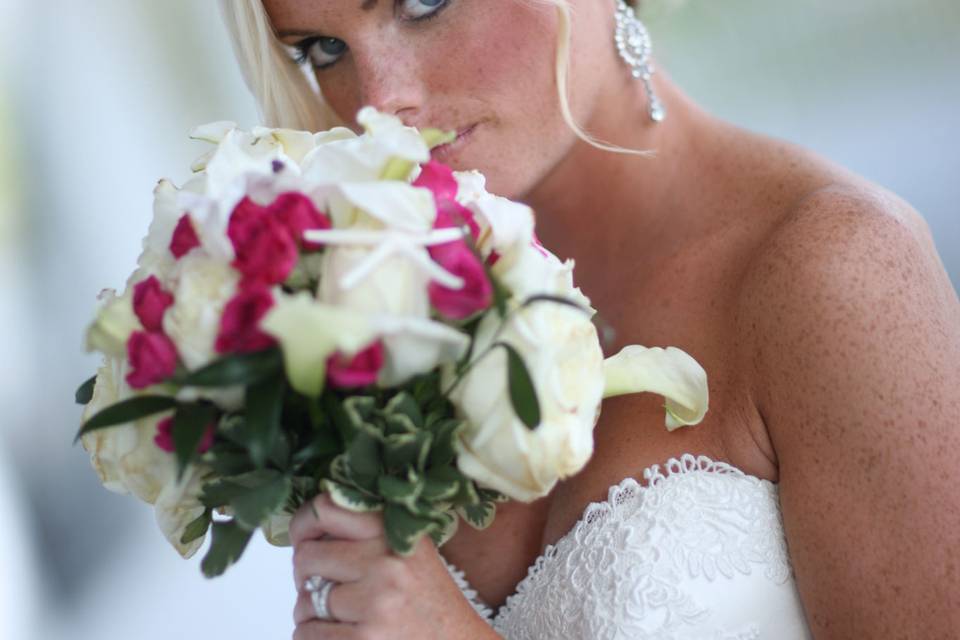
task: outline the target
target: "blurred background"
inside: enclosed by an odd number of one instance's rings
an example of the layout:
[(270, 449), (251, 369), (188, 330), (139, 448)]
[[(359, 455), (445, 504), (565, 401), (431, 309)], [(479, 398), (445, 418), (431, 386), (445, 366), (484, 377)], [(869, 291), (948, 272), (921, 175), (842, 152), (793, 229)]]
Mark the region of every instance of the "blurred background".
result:
[[(159, 2), (120, 0), (0, 0), (0, 386), (0, 640), (135, 638), (201, 637), (290, 638), (294, 597), (289, 550), (273, 548), (256, 535), (241, 562), (221, 578), (208, 582), (199, 573), (200, 553), (183, 562), (157, 531), (151, 507), (101, 488), (84, 449), (70, 446), (81, 412), (72, 402), (74, 388), (93, 373), (99, 361), (82, 351), (82, 335), (102, 287), (121, 287), (134, 265), (150, 219), (153, 187), (162, 176), (182, 185), (203, 145), (186, 139), (189, 130), (198, 123), (229, 118), (250, 127), (258, 117), (241, 79), (213, 0), (166, 0)], [(644, 13), (660, 63), (700, 103), (718, 115), (743, 126), (800, 143), (899, 193), (926, 217), (955, 287), (960, 280), (960, 162), (956, 159), (960, 138), (960, 4), (953, 0), (792, 0), (705, 0), (660, 4), (654, 0)]]

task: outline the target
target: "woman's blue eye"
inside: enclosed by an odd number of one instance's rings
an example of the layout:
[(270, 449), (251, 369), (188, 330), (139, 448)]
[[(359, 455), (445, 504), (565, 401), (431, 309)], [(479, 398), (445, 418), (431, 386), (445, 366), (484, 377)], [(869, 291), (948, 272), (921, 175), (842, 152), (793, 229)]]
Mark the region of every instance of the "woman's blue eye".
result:
[(296, 48), (299, 53), (296, 59), (300, 64), (310, 61), (315, 67), (322, 68), (329, 66), (336, 62), (347, 49), (346, 43), (338, 38), (324, 36), (316, 38), (311, 38), (297, 44)]
[[(348, 48), (346, 42), (334, 37), (321, 36), (308, 38), (294, 45), (296, 52), (294, 58), (298, 64), (303, 64), (309, 61), (315, 68), (321, 69), (329, 67), (338, 61)], [(427, 20), (438, 15), (443, 8), (450, 4), (451, 0), (397, 0), (404, 20), (413, 21)]]
[(402, 0), (402, 6), (404, 14), (410, 19), (415, 20), (425, 18), (438, 11), (449, 1), (447, 0)]

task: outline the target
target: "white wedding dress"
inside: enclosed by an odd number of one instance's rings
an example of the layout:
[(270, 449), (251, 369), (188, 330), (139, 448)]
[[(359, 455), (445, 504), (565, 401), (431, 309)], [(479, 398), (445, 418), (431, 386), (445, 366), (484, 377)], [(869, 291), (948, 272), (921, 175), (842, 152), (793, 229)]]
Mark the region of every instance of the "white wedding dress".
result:
[(747, 474), (727, 464), (687, 454), (643, 471), (646, 487), (630, 477), (609, 488), (607, 501), (589, 504), (575, 526), (553, 545), (549, 545), (496, 614), (479, 598), (460, 569), (443, 560), (464, 595), (500, 636), (510, 640), (745, 640), (764, 639), (791, 640), (811, 638), (792, 575), (779, 506), (777, 484)]

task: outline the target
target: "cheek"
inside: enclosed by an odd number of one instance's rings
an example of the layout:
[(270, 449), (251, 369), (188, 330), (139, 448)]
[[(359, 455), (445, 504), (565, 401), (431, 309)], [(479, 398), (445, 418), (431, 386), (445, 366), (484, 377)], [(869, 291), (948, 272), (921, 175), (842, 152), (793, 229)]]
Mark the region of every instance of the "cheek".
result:
[(484, 0), (473, 5), (470, 18), (458, 22), (456, 45), (445, 51), (444, 62), (433, 67), (431, 86), (465, 104), (475, 100), (483, 104), (492, 118), (464, 160), (485, 173), (491, 190), (510, 197), (519, 197), (556, 162), (574, 137), (562, 118), (555, 79), (557, 21), (553, 7), (516, 0)]

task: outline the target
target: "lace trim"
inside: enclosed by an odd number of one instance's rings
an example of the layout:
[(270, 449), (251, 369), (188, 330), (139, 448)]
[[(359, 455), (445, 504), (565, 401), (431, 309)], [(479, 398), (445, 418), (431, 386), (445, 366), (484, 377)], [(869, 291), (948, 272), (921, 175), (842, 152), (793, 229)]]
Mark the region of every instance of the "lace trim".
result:
[(492, 624), (493, 614), (493, 610), (489, 607), (481, 600), (477, 591), (472, 588), (466, 579), (464, 571), (459, 569), (454, 565), (450, 563), (440, 554), (440, 557), (451, 576), (465, 597), (480, 617), (484, 619), (488, 624)]
[[(527, 574), (518, 584), (514, 592), (495, 613), (494, 622), (507, 618), (515, 603), (519, 602), (536, 576), (545, 570), (547, 564), (554, 561), (559, 547), (571, 538), (578, 537), (604, 519), (609, 514), (628, 501), (638, 499), (645, 489), (657, 487), (670, 477), (693, 473), (711, 473), (756, 478), (727, 463), (714, 460), (704, 455), (682, 454), (680, 458), (670, 458), (663, 465), (663, 472), (660, 464), (654, 464), (644, 469), (642, 473), (644, 479), (648, 481), (647, 487), (640, 485), (633, 476), (629, 476), (608, 488), (608, 495), (605, 501), (591, 502), (585, 507), (582, 515), (572, 528), (553, 544), (548, 544), (541, 555), (528, 568)], [(772, 484), (767, 479), (755, 478), (761, 482)]]
[(624, 504), (640, 498), (647, 491), (655, 488), (671, 477), (694, 473), (732, 475), (749, 479), (768, 487), (776, 487), (768, 480), (747, 474), (726, 462), (716, 461), (704, 455), (695, 455), (687, 453), (677, 458), (672, 457), (662, 464), (654, 464), (641, 471), (647, 485), (641, 485), (632, 475), (609, 487), (606, 500), (588, 503), (580, 518), (571, 529), (554, 543), (546, 546), (544, 550), (528, 568), (526, 575), (517, 585), (514, 592), (496, 612), (479, 598), (476, 591), (470, 587), (463, 571), (443, 560), (479, 614), (491, 624), (506, 619), (516, 604), (521, 601), (538, 574), (543, 573), (549, 564), (555, 561), (559, 547), (573, 539), (579, 538)]

